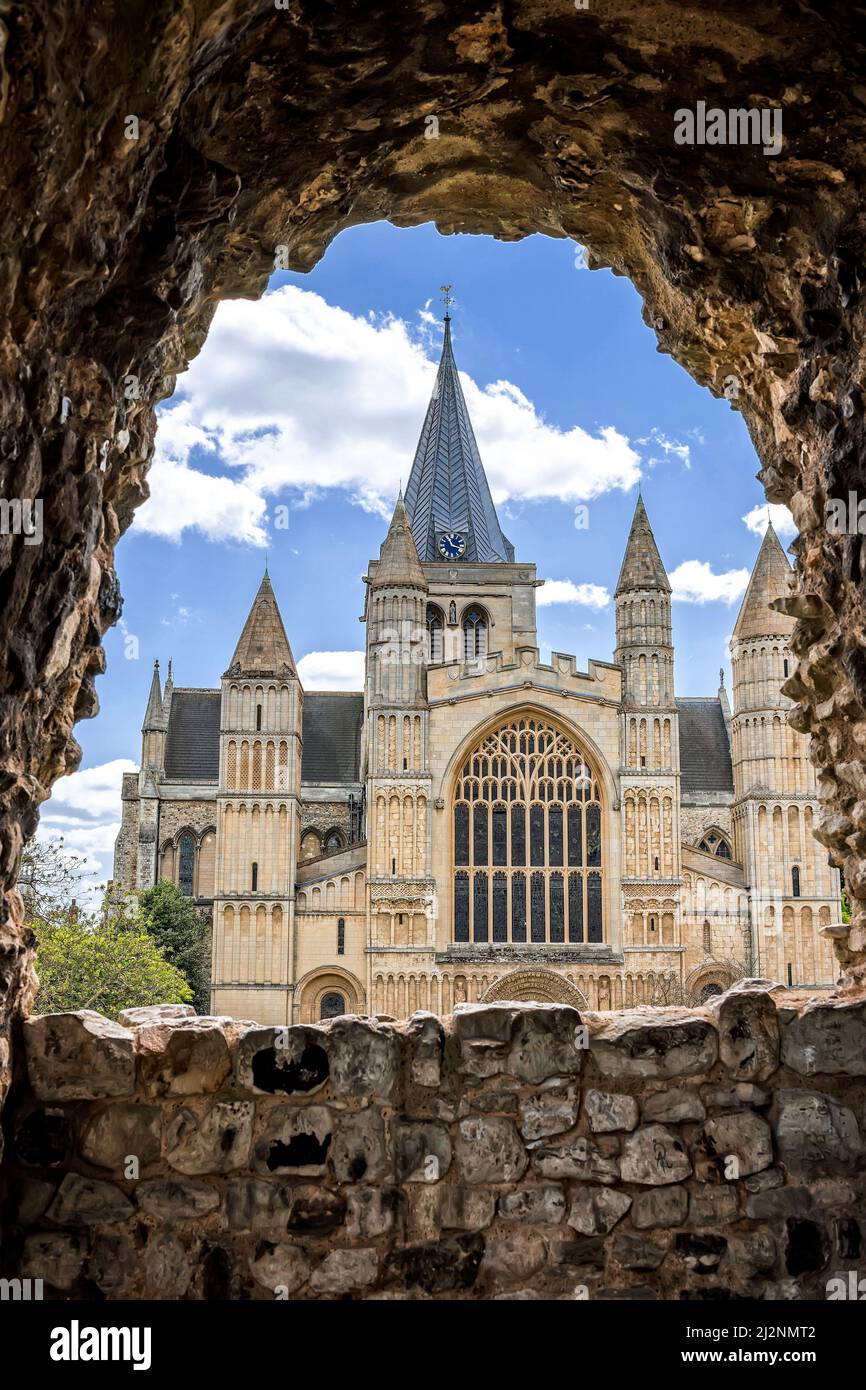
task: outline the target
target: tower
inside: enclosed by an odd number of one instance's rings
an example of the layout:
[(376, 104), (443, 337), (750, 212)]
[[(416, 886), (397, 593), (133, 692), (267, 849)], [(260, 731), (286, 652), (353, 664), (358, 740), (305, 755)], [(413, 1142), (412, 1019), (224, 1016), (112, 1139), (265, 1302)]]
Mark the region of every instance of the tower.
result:
[(139, 777), (138, 846), (136, 858), (136, 888), (147, 889), (156, 884), (160, 814), (158, 783), (164, 772), (167, 719), (161, 689), (159, 663), (155, 660), (148, 702), (142, 727), (142, 750)]
[(292, 992), (295, 980), (294, 953), (294, 899), (298, 847), (302, 738), (303, 690), (273, 590), (266, 570), (221, 686), (219, 779), (217, 794), (217, 871), (215, 888), (212, 1005), (214, 1010), (273, 1024), (292, 1023)]
[(430, 774), (428, 765), (427, 648), (426, 612), (428, 589), (401, 492), (378, 561), (370, 566), (365, 620), (367, 624), (365, 706), (367, 780), (370, 949), (370, 979), (379, 953), (397, 948), (419, 948), (427, 954), (432, 950), (432, 886), (430, 880)]
[(813, 769), (807, 757), (807, 740), (788, 724), (786, 714), (792, 702), (780, 693), (793, 665), (788, 643), (796, 621), (771, 607), (774, 600), (787, 596), (791, 569), (772, 525), (768, 524), (734, 628), (731, 644), (734, 705), (732, 732), (734, 791), (734, 832), (737, 857), (745, 865), (750, 888), (755, 954), (753, 973), (795, 985), (833, 982), (835, 974), (830, 945), (818, 932), (828, 923), (839, 896), (839, 877), (812, 833), (817, 811), (817, 792)]
[(643, 501), (639, 495), (615, 592), (617, 645), (614, 660), (623, 668), (623, 705), (620, 762), (624, 856), (623, 879), (626, 965), (635, 969), (641, 948), (676, 945), (680, 940), (679, 732), (674, 690), (673, 649), (671, 625), (671, 590)]

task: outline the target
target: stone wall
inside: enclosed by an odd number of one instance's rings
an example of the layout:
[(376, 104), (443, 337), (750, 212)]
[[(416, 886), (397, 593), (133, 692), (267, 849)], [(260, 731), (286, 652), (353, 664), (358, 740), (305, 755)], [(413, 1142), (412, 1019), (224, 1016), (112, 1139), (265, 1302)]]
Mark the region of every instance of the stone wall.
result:
[(585, 1015), (563, 1005), (466, 1005), (444, 1019), (422, 1013), (401, 1024), (347, 1016), (323, 1025), (279, 1029), (192, 1014), (183, 1006), (130, 1010), (118, 1025), (90, 1012), (34, 1017), (23, 1024), (27, 1074), (18, 1077), (7, 1113), (6, 1210), (10, 1221), (4, 1273), (44, 1279), (50, 1296), (70, 1298), (645, 1298), (825, 1298), (827, 1280), (857, 1267), (866, 1181), (861, 1127), (866, 1089), (866, 1002), (806, 998), (753, 979), (731, 990), (706, 1011), (640, 1008), (617, 1016)]

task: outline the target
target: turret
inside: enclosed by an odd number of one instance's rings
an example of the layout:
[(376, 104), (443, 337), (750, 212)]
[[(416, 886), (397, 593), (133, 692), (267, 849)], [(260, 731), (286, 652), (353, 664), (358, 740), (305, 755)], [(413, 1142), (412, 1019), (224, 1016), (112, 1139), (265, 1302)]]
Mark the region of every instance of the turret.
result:
[(367, 606), (367, 697), (369, 706), (417, 706), (426, 704), (426, 613), (428, 584), (420, 562), (401, 491), (378, 561), (371, 568)]
[(624, 668), (624, 701), (628, 706), (672, 708), (674, 701), (673, 651), (671, 628), (671, 588), (656, 543), (643, 501), (639, 495), (615, 593), (617, 645), (614, 660)]
[(161, 688), (158, 660), (155, 660), (148, 702), (142, 727), (142, 745), (141, 768), (143, 777), (150, 771), (160, 771), (164, 766), (165, 742), (167, 727), (167, 720)]

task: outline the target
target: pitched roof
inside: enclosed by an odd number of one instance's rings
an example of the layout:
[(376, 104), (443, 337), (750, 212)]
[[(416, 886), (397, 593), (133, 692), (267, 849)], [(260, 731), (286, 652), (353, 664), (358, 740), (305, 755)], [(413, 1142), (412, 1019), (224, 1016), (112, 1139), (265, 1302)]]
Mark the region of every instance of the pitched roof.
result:
[(165, 752), (165, 772), (168, 779), (176, 781), (197, 780), (219, 780), (219, 740), (221, 701), (220, 691), (175, 688), (172, 695)]
[(796, 626), (795, 619), (770, 608), (770, 601), (788, 596), (791, 568), (772, 525), (769, 521), (733, 631), (733, 640), (747, 640), (754, 637), (777, 635), (788, 636)]
[(451, 344), (450, 316), (446, 316), (443, 350), (433, 390), (406, 489), (406, 507), (418, 553), (422, 562), (443, 561), (437, 547), (437, 535), (446, 530), (462, 531), (466, 538), (465, 560), (487, 562), (514, 562), (514, 549), (501, 530), (462, 391)]
[(302, 782), (357, 783), (360, 779), (361, 742), (364, 698), (362, 692), (306, 692), (304, 696), (302, 774)]
[(296, 667), (269, 576), (266, 571), (254, 600), (226, 674), (278, 674), (287, 669), (296, 674)]
[(671, 592), (669, 581), (661, 559), (643, 501), (639, 494), (614, 596), (631, 589), (660, 589), (666, 592)]
[(401, 490), (387, 535), (382, 545), (372, 582), (375, 587), (386, 586), (414, 587), (427, 591), (427, 582), (422, 569), (413, 537)]
[(681, 780), (681, 792), (684, 799), (695, 793), (733, 792), (733, 778), (730, 745), (722, 706), (718, 697), (677, 699)]

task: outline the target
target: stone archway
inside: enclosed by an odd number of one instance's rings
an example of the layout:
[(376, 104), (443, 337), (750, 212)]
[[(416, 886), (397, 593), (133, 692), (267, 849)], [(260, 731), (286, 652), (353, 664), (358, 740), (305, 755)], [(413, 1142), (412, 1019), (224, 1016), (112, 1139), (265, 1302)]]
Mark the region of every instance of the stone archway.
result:
[[(866, 450), (864, 375), (866, 244), (859, 194), (866, 174), (866, 67), (857, 11), (738, 0), (710, 9), (673, 0), (627, 0), (580, 9), (528, 0), (515, 8), (446, 0), (428, 14), (395, 1), (297, 9), (238, 0), (161, 0), (134, 8), (116, 0), (35, 0), (5, 12), (0, 29), (0, 245), (0, 486), (3, 498), (40, 504), (38, 544), (0, 533), (0, 764), (0, 1043), (33, 994), (32, 944), (14, 885), (22, 845), (53, 782), (80, 761), (72, 726), (98, 710), (95, 679), (105, 664), (100, 638), (121, 614), (113, 548), (146, 495), (157, 404), (201, 347), (220, 298), (261, 295), (275, 266), (309, 269), (341, 229), (375, 219), (514, 239), (535, 232), (582, 241), (592, 267), (608, 265), (634, 282), (660, 347), (716, 394), (727, 393), (750, 427), (768, 499), (790, 504), (801, 533), (795, 545), (798, 591), (782, 603), (799, 622), (791, 644), (799, 663), (785, 686), (795, 728), (810, 733), (828, 812), (819, 836), (845, 871), (853, 921), (832, 931), (849, 983), (866, 979), (866, 786), (861, 737), (866, 718), (866, 555), (860, 534), (828, 532), (825, 503), (863, 487)], [(698, 96), (747, 105), (753, 92), (784, 111), (783, 153), (675, 144), (675, 112)], [(11, 1072), (0, 1062), (0, 1095)]]
[(524, 969), (511, 972), (501, 977), (490, 986), (480, 1002), (485, 1003), (508, 1001), (540, 1002), (569, 1004), (578, 1009), (588, 1009), (588, 1004), (583, 995), (564, 977), (543, 969)]
[[(330, 966), (312, 971), (300, 980), (297, 987), (298, 1011), (297, 1021), (304, 1024), (315, 1023), (342, 1013), (351, 1014), (362, 1014), (365, 1007), (365, 991), (357, 977), (341, 967)], [(338, 1008), (336, 1002), (338, 996), (342, 1001), (342, 1007)]]

